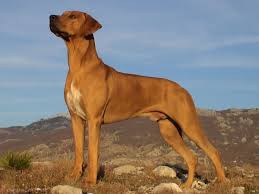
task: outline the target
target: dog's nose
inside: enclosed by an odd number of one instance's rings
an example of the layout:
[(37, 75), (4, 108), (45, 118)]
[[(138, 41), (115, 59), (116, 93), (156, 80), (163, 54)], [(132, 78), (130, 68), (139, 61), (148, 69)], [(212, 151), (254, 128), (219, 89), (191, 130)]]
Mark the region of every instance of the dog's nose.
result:
[(50, 21), (56, 20), (55, 19), (59, 16), (55, 15), (50, 15), (49, 19), (50, 17)]

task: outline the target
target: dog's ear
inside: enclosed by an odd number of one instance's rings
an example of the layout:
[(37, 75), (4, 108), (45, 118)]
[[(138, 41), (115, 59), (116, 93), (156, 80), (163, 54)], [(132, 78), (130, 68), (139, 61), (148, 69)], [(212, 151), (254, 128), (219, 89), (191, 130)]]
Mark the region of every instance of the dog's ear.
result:
[(102, 26), (99, 22), (89, 15), (85, 13), (84, 14), (85, 18), (84, 27), (83, 25), (84, 32), (83, 32), (85, 36), (87, 36), (94, 33), (102, 27)]

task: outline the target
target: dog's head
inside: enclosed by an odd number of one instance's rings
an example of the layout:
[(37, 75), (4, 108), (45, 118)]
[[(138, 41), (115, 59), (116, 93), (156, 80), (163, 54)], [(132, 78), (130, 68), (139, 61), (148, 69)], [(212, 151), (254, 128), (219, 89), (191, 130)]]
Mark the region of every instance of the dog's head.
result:
[(51, 32), (52, 32), (57, 36), (62, 38), (67, 41), (68, 41), (70, 37), (85, 37), (92, 34), (102, 27), (101, 24), (92, 17), (86, 13), (85, 13), (78, 11), (66, 11), (61, 15), (50, 15), (49, 20), (50, 18), (50, 24), (49, 24)]

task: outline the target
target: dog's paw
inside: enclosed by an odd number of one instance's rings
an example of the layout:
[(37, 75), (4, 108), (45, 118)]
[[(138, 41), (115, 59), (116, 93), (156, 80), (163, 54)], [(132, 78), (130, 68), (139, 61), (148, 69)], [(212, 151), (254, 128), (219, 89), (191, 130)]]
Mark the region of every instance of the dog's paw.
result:
[(180, 186), (181, 189), (190, 189), (192, 185), (192, 183), (190, 182), (186, 182), (188, 181), (185, 182), (182, 184)]
[(96, 185), (97, 181), (96, 179), (92, 179), (87, 176), (88, 177), (84, 178), (81, 185), (83, 186), (81, 187), (87, 188), (91, 187), (95, 185)]
[(83, 180), (81, 184), (82, 188), (86, 189), (90, 188), (95, 185), (96, 185), (96, 182), (94, 181), (90, 181), (86, 179), (84, 180)]
[(82, 175), (82, 170), (74, 169), (73, 170), (70, 174), (65, 177), (65, 181), (70, 182), (75, 182), (79, 180)]

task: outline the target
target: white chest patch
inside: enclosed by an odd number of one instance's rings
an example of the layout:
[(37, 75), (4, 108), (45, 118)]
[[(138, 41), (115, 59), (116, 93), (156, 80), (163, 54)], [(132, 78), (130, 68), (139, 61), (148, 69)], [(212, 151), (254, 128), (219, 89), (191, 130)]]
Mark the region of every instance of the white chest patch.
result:
[(84, 119), (86, 119), (86, 115), (80, 104), (81, 99), (81, 95), (80, 91), (76, 88), (75, 87), (72, 81), (71, 85), (70, 90), (67, 94), (67, 101), (69, 109), (75, 113), (79, 116)]

